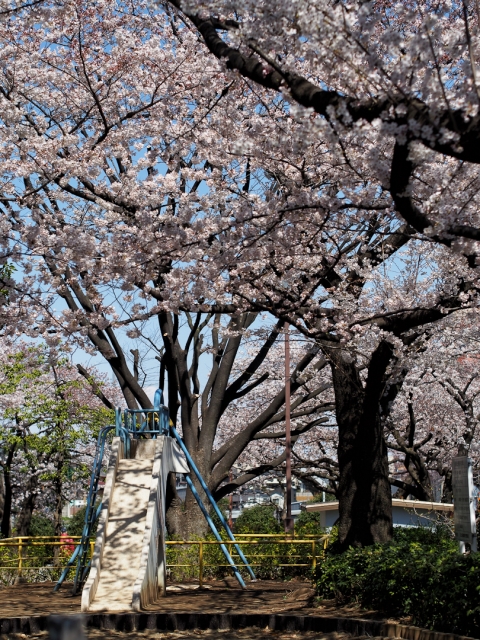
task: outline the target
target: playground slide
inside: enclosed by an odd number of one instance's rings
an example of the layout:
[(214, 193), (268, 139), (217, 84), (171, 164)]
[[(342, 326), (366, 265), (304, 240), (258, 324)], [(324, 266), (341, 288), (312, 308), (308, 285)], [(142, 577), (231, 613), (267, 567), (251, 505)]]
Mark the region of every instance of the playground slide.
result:
[(95, 600), (89, 608), (93, 611), (103, 609), (111, 611), (128, 609), (131, 605), (133, 586), (137, 578), (145, 526), (146, 513), (151, 481), (153, 460), (135, 459), (120, 461), (114, 491), (113, 501), (107, 527), (106, 543), (103, 555), (101, 573)]
[(164, 499), (167, 478), (169, 471), (187, 473), (189, 468), (183, 455), (170, 437), (161, 436), (157, 439), (131, 440), (131, 459), (125, 459), (123, 445), (119, 438), (114, 439), (108, 469), (91, 570), (82, 593), (81, 611), (113, 611), (140, 610), (165, 592)]
[[(115, 424), (102, 428), (99, 433), (90, 484), (84, 530), (81, 542), (76, 548), (55, 587), (55, 591), (59, 589), (74, 565), (76, 565), (73, 590), (75, 594), (83, 583), (81, 611), (100, 611), (143, 610), (156, 601), (160, 595), (166, 595), (166, 541), (165, 508), (167, 480), (170, 473), (182, 473), (227, 561), (242, 588), (246, 588), (245, 582), (227, 546), (232, 544), (251, 579), (256, 580), (255, 575), (182, 439), (169, 418), (168, 410), (162, 403), (162, 390), (156, 389), (153, 409), (115, 411)], [(108, 435), (114, 428), (117, 435), (113, 439), (102, 502), (97, 509), (103, 455)], [(202, 490), (226, 532), (227, 540), (222, 538), (197, 489)], [(93, 557), (89, 560), (89, 547), (92, 536), (92, 527), (98, 518), (98, 526), (95, 538)], [(191, 473), (195, 477), (199, 487), (195, 486)]]

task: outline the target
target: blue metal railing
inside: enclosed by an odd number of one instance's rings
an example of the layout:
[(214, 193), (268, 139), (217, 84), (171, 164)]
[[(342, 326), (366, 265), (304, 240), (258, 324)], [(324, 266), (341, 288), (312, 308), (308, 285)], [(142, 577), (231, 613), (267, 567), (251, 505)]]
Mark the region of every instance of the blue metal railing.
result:
[(66, 578), (72, 568), (76, 563), (76, 568), (72, 593), (77, 594), (87, 576), (91, 561), (88, 559), (89, 545), (93, 529), (99, 517), (101, 509), (101, 503), (96, 505), (99, 491), (99, 482), (101, 475), (103, 458), (108, 435), (111, 431), (115, 429), (117, 434), (121, 437), (125, 447), (125, 451), (129, 451), (130, 445), (130, 440), (127, 432), (122, 426), (119, 430), (117, 425), (110, 425), (101, 429), (98, 436), (87, 500), (82, 538), (68, 562), (53, 591), (58, 590)]
[[(195, 464), (182, 439), (179, 435), (172, 423), (170, 426), (170, 432), (179, 444), (188, 461), (190, 467), (197, 478), (211, 505), (224, 528), (230, 540), (234, 542), (234, 546), (240, 558), (246, 567), (252, 579), (256, 579), (255, 575), (242, 551), (236, 542), (233, 533), (223, 515)], [(217, 540), (222, 540), (211, 520), (206, 514), (207, 512), (197, 493), (194, 489), (193, 483), (190, 478), (186, 476), (187, 483), (205, 516), (210, 527)], [(228, 561), (231, 565), (229, 554), (224, 552)], [(243, 581), (238, 580), (242, 584)]]
[[(115, 409), (115, 425), (102, 428), (98, 437), (87, 502), (84, 528), (81, 541), (73, 553), (54, 590), (58, 590), (73, 566), (77, 565), (72, 593), (76, 594), (85, 581), (90, 565), (88, 558), (89, 545), (92, 531), (101, 511), (101, 504), (95, 507), (98, 494), (98, 488), (106, 440), (111, 430), (115, 429), (115, 435), (121, 437), (124, 445), (126, 459), (130, 457), (130, 438), (136, 439), (144, 437), (156, 438), (159, 434), (174, 437), (184, 454), (191, 469), (236, 550), (252, 579), (256, 580), (255, 575), (245, 556), (238, 545), (232, 532), (199, 471), (183, 441), (169, 418), (168, 409), (162, 403), (162, 392), (159, 388), (154, 394), (154, 409)], [(216, 539), (221, 543), (220, 547), (241, 586), (245, 587), (244, 581), (198, 492), (189, 473), (186, 477), (187, 483)]]

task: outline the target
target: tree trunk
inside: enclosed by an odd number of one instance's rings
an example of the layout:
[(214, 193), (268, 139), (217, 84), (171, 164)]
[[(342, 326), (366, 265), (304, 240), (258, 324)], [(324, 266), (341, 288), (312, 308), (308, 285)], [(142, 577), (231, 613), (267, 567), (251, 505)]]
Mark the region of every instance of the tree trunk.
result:
[(3, 518), (5, 499), (5, 486), (3, 473), (4, 472), (0, 473), (0, 522), (1, 522)]
[(442, 474), (444, 478), (444, 482), (442, 496), (441, 501), (445, 503), (453, 503), (453, 486), (452, 473), (451, 469), (444, 469)]
[[(63, 499), (62, 494), (63, 488), (62, 473), (64, 462), (64, 457), (61, 453), (57, 458), (56, 467), (56, 474), (54, 482), (55, 499), (54, 512), (54, 536), (61, 536), (63, 526), (62, 515)], [(54, 546), (53, 560), (54, 566), (58, 566), (59, 562), (61, 547), (59, 546)]]
[(337, 350), (330, 354), (336, 403), (337, 422), (339, 431), (338, 459), (339, 467), (339, 543), (342, 550), (352, 546), (361, 547), (390, 540), (393, 532), (392, 519), (391, 492), (389, 480), (387, 447), (384, 439), (380, 402), (385, 386), (384, 373), (392, 355), (391, 345), (382, 341), (373, 355), (369, 366), (367, 383), (363, 385), (354, 359), (349, 352)]
[(13, 444), (8, 451), (7, 456), (3, 470), (4, 496), (3, 503), (3, 511), (0, 529), (2, 537), (7, 538), (11, 536), (11, 517), (13, 497), (13, 492), (11, 480), (11, 467), (16, 449), (16, 444)]
[(17, 536), (28, 536), (30, 532), (30, 526), (36, 501), (38, 484), (38, 479), (36, 475), (31, 475), (27, 481), (26, 494), (27, 494), (22, 504), (20, 512), (16, 521), (16, 525), (15, 527)]
[[(170, 473), (167, 485), (166, 506), (166, 524), (169, 535), (181, 538), (187, 540), (193, 537), (204, 537), (209, 528), (207, 523), (191, 491), (187, 489), (186, 497), (184, 503), (178, 496), (175, 484), (175, 474)], [(207, 502), (202, 500), (209, 511)]]

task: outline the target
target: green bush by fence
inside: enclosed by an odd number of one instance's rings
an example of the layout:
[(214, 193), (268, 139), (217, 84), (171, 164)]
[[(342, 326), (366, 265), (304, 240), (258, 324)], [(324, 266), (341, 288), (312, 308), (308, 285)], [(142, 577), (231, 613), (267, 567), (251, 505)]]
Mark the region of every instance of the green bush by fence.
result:
[[(307, 543), (290, 541), (286, 544), (277, 538), (262, 539), (261, 534), (254, 544), (249, 544), (239, 538), (239, 544), (253, 569), (258, 579), (287, 580), (299, 576), (305, 579), (313, 578), (312, 568), (313, 560), (313, 539)], [(171, 579), (177, 582), (199, 578), (199, 544), (179, 544), (167, 545), (167, 562)], [(215, 538), (210, 535), (203, 539), (203, 569), (202, 574), (205, 579), (213, 578), (219, 579), (232, 575), (231, 570), (218, 544), (207, 544)], [(241, 573), (247, 579), (248, 575), (232, 544), (231, 554)], [(323, 551), (323, 544), (317, 543), (315, 551), (316, 557), (321, 556)], [(224, 544), (229, 545), (226, 539)]]
[[(287, 580), (299, 576), (307, 579), (312, 577), (312, 546), (305, 544), (283, 544), (280, 540), (270, 539), (262, 539), (262, 534), (280, 534), (283, 530), (274, 516), (274, 506), (256, 505), (242, 513), (235, 523), (234, 534), (241, 539), (244, 534), (258, 534), (258, 545), (240, 544), (242, 550), (251, 564), (257, 577), (261, 579), (274, 579)], [(167, 565), (170, 565), (170, 576), (175, 582), (198, 578), (199, 545), (167, 545)], [(232, 574), (221, 550), (218, 545), (204, 544), (203, 549), (204, 577), (220, 579)], [(300, 539), (306, 535), (320, 538), (325, 535), (320, 526), (319, 514), (305, 512), (300, 515), (295, 524), (295, 538)], [(240, 568), (242, 564), (233, 548), (233, 558)], [(315, 553), (321, 556), (323, 549), (322, 545), (317, 545)], [(211, 541), (216, 540), (210, 533), (202, 540)], [(246, 570), (240, 569), (246, 576)], [(168, 540), (176, 540), (171, 536)]]
[(275, 517), (275, 507), (270, 505), (256, 505), (243, 511), (236, 521), (234, 529), (236, 535), (248, 533), (249, 534), (277, 534), (282, 532), (282, 528)]
[(371, 607), (391, 615), (411, 616), (412, 624), (436, 630), (480, 637), (480, 554), (462, 555), (458, 552), (456, 543), (443, 531), (434, 532), (422, 528), (397, 530), (391, 543), (359, 549), (352, 548), (341, 554), (336, 553), (334, 548), (328, 552), (325, 559), (317, 568), (317, 590), (319, 595), (325, 598), (336, 598), (340, 603), (357, 602), (366, 607)]

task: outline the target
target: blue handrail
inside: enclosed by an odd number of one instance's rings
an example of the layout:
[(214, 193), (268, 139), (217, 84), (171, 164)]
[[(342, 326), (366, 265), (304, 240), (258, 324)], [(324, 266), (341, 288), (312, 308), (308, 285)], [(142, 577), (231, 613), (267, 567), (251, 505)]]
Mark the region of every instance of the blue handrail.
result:
[(229, 552), (223, 543), (223, 541), (215, 525), (203, 503), (189, 475), (185, 476), (188, 485), (198, 504), (215, 537), (221, 544), (219, 545), (242, 588), (245, 588), (245, 584), (243, 579)]
[[(252, 579), (256, 581), (256, 577), (240, 547), (236, 542), (233, 533), (230, 528), (204, 480), (195, 464), (182, 439), (179, 435), (174, 426), (170, 423), (170, 431), (173, 435), (184, 453), (191, 468), (198, 480), (210, 503), (223, 526), (230, 540), (234, 542), (234, 546), (239, 556), (246, 567)], [(192, 492), (196, 498), (196, 492)], [(202, 508), (198, 499), (197, 497), (200, 508)], [(212, 528), (212, 531), (215, 536), (215, 532)], [(191, 489), (190, 483), (188, 483)]]

